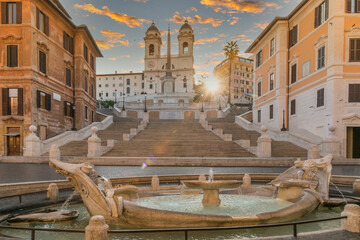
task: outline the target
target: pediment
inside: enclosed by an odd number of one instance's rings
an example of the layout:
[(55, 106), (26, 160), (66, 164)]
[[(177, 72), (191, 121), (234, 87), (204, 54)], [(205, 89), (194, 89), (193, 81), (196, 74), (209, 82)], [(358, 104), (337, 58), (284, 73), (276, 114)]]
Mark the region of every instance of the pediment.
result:
[(39, 48), (44, 50), (48, 52), (49, 50), (48, 46), (43, 42), (37, 42), (37, 44)]
[(6, 124), (23, 124), (24, 118), (25, 117), (19, 116), (9, 115), (11, 116), (5, 116), (1, 117), (1, 120)]
[(358, 113), (353, 113), (346, 115), (342, 117), (342, 118), (344, 122), (353, 123), (359, 123), (360, 125), (360, 114)]
[(316, 40), (318, 41), (314, 42), (314, 44), (316, 47), (321, 45), (325, 43), (326, 43), (328, 36), (326, 35), (322, 35)]
[(20, 43), (22, 38), (23, 37), (18, 37), (12, 34), (9, 34), (3, 37), (2, 38), (5, 44), (14, 43)]

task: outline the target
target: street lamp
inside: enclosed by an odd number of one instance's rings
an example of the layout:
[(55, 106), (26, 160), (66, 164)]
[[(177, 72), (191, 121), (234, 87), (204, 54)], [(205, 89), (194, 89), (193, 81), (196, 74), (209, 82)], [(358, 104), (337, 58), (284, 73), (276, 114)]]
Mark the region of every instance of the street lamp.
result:
[(285, 110), (283, 110), (283, 124), (281, 130), (282, 131), (286, 131), (285, 122)]
[(125, 96), (123, 94), (123, 104), (122, 111), (125, 111)]
[(115, 105), (116, 107), (117, 99), (117, 89), (115, 89)]
[[(147, 112), (146, 99), (146, 95), (145, 96), (145, 103), (144, 112)], [(146, 94), (146, 92), (144, 93)]]
[(202, 99), (202, 103), (201, 112), (204, 112), (204, 106), (203, 105), (204, 101), (203, 96), (205, 95), (201, 94)]

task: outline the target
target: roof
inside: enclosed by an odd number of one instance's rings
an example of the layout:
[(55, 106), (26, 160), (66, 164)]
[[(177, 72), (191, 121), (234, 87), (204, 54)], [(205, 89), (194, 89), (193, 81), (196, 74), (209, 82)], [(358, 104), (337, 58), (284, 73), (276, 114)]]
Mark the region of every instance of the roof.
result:
[(250, 53), (251, 51), (256, 45), (271, 29), (278, 21), (285, 20), (287, 21), (295, 15), (309, 0), (302, 0), (297, 6), (287, 17), (280, 17), (278, 16), (273, 19), (270, 23), (260, 34), (252, 43), (246, 50), (245, 53)]
[(138, 73), (122, 73), (106, 74), (97, 74), (96, 77), (109, 76), (116, 76), (131, 75), (141, 75), (144, 73), (140, 72)]
[(146, 30), (148, 31), (152, 30), (157, 31), (159, 31), (157, 27), (156, 28), (154, 21), (149, 28)]
[(77, 26), (76, 29), (81, 29), (85, 30), (85, 31), (88, 36), (90, 40), (94, 46), (97, 52), (99, 57), (103, 57), (103, 56), (93, 37), (92, 36), (92, 35), (87, 26), (87, 25), (82, 24), (82, 25)]
[(185, 23), (181, 26), (180, 30), (187, 29), (191, 29), (192, 31), (192, 28), (190, 24), (189, 25), (188, 20), (185, 20)]

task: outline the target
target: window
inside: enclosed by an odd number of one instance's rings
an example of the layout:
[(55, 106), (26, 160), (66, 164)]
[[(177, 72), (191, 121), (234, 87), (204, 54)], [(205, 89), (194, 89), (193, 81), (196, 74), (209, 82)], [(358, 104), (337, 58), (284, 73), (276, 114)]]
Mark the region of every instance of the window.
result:
[(360, 62), (360, 39), (350, 39), (350, 46), (349, 61), (352, 62)]
[(304, 62), (302, 66), (302, 77), (304, 77), (310, 74), (310, 60), (309, 60), (305, 62)]
[(47, 16), (41, 11), (37, 8), (36, 10), (37, 12), (36, 16), (37, 16), (36, 20), (36, 24), (37, 28), (38, 29), (44, 33), (48, 36), (49, 36), (49, 17)]
[(188, 44), (189, 43), (185, 42), (183, 44), (183, 54), (187, 54), (189, 49)]
[(258, 90), (257, 88), (258, 93), (258, 97), (260, 97), (262, 92), (261, 91), (261, 82), (258, 82), (257, 86)]
[(39, 90), (37, 90), (37, 107), (40, 108), (45, 109), (49, 111), (51, 110), (51, 95), (46, 93)]
[(7, 45), (7, 67), (18, 67), (18, 46), (16, 45)]
[(273, 105), (270, 105), (269, 108), (269, 119), (273, 119)]
[(349, 84), (349, 102), (360, 102), (360, 84)]
[(142, 83), (142, 89), (144, 89), (144, 83)]
[(91, 53), (90, 56), (90, 65), (93, 70), (95, 70), (95, 60), (93, 55)]
[(69, 102), (65, 101), (64, 104), (64, 114), (65, 116), (74, 117), (74, 115), (73, 104), (72, 104)]
[(74, 39), (68, 35), (64, 30), (63, 33), (63, 48), (72, 54), (74, 53)]
[(46, 74), (46, 54), (44, 53), (45, 52), (39, 51), (39, 71), (45, 74)]
[(113, 87), (115, 87), (115, 84), (113, 84)]
[(291, 100), (291, 103), (290, 106), (291, 104), (290, 108), (291, 106), (290, 115), (295, 115), (296, 113), (296, 100), (294, 99), (295, 100)]
[(105, 87), (109, 87), (109, 85), (107, 84), (105, 84)]
[(130, 87), (127, 87), (126, 93), (129, 94), (130, 94)]
[(261, 110), (258, 110), (258, 123), (262, 122), (261, 121)]
[(91, 111), (91, 122), (94, 122), (94, 111)]
[(86, 76), (84, 79), (84, 88), (85, 92), (88, 92), (88, 80)]
[(21, 24), (22, 22), (22, 6), (20, 1), (18, 2), (1, 2), (1, 23), (4, 24)]
[(88, 48), (85, 43), (83, 46), (83, 56), (86, 62), (88, 62)]
[(127, 85), (130, 85), (130, 79), (127, 79)]
[(86, 105), (84, 109), (85, 118), (87, 121), (88, 117), (88, 108)]
[(238, 93), (238, 87), (234, 87), (234, 93)]
[(3, 116), (10, 115), (18, 115), (22, 116), (23, 114), (23, 89), (21, 88), (16, 89), (2, 88), (2, 114)]
[(316, 28), (325, 22), (328, 18), (328, 0), (326, 0), (317, 7), (315, 9), (315, 14), (314, 27)]
[(360, 13), (360, 1), (358, 0), (346, 0), (346, 9), (347, 13)]
[(324, 106), (324, 88), (317, 90), (317, 107), (321, 107)]
[(274, 89), (274, 73), (271, 73), (269, 77), (269, 89), (270, 91)]
[(298, 36), (298, 26), (296, 25), (290, 30), (289, 35), (289, 47), (291, 47), (295, 45), (296, 44), (298, 39), (297, 40)]
[(241, 92), (243, 93), (244, 92), (244, 88), (241, 88)]
[(291, 84), (295, 83), (297, 80), (297, 64), (293, 64), (291, 67)]
[(91, 88), (89, 89), (91, 89), (90, 94), (93, 99), (94, 95), (94, 86), (95, 85), (91, 84)]
[(317, 69), (321, 69), (321, 68), (325, 67), (325, 46), (323, 46), (319, 48), (318, 51), (318, 64)]
[(270, 42), (270, 56), (273, 56), (275, 52), (275, 38), (272, 38)]
[(113, 92), (113, 97), (116, 97), (117, 96), (116, 92)]
[(102, 85), (100, 84), (98, 85), (99, 89)]
[(149, 88), (150, 86), (150, 89), (153, 89), (153, 84), (150, 84)]
[(256, 67), (259, 67), (262, 63), (262, 50), (261, 50), (257, 53), (256, 58)]
[(152, 43), (149, 47), (149, 55), (154, 55), (154, 46)]
[(105, 96), (108, 97), (108, 93), (106, 93)]
[(183, 83), (183, 88), (187, 88), (187, 83)]
[(68, 68), (66, 68), (66, 85), (70, 87), (71, 87), (71, 70)]

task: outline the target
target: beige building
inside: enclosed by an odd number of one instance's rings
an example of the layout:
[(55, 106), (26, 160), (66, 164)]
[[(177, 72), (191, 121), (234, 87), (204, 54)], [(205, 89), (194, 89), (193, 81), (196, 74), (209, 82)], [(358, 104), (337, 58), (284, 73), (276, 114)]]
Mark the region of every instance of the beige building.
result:
[[(253, 99), (253, 60), (245, 58), (239, 57), (235, 57), (232, 63), (231, 69), (230, 86), (230, 93), (231, 103), (237, 104), (244, 103), (251, 103)], [(218, 84), (218, 88), (221, 93), (228, 93), (229, 89), (229, 80), (230, 62), (228, 58), (219, 64), (214, 68), (214, 75), (217, 80)]]
[(102, 56), (86, 25), (77, 26), (72, 22), (71, 18), (58, 0), (23, 0), (21, 1), (1, 1), (0, 50), (0, 96), (2, 101), (0, 113), (0, 155), (19, 155), (23, 153), (24, 139), (29, 133), (29, 125), (34, 125), (39, 129), (37, 133), (43, 140), (74, 128), (80, 129), (95, 121), (96, 104), (95, 95), (96, 57)]

